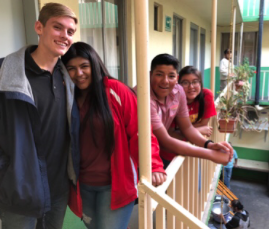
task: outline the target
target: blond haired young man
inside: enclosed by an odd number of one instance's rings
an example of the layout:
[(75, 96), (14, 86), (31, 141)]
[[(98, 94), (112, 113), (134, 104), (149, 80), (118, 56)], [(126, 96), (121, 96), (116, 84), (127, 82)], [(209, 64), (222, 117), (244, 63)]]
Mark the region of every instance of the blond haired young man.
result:
[[(0, 71), (0, 209), (2, 224), (2, 229), (32, 229), (36, 228), (57, 229), (62, 228), (63, 220), (68, 200), (69, 186), (67, 171), (67, 163), (70, 177), (76, 183), (77, 174), (72, 166), (79, 160), (74, 156), (79, 155), (77, 136), (78, 132), (79, 121), (74, 103), (74, 87), (67, 72), (63, 66), (59, 57), (67, 52), (73, 41), (73, 36), (76, 30), (77, 18), (72, 9), (57, 3), (48, 3), (41, 9), (38, 21), (35, 24), (35, 30), (39, 37), (39, 46), (31, 46), (23, 48), (17, 52), (9, 55), (4, 59)], [(72, 141), (72, 147), (69, 146)]]

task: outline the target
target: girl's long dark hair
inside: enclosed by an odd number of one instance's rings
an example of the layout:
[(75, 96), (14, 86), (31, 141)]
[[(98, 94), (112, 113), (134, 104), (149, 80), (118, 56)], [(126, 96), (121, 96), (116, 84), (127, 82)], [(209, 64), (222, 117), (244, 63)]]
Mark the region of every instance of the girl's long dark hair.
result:
[(183, 68), (182, 68), (180, 72), (179, 73), (179, 77), (178, 82), (180, 85), (183, 76), (186, 75), (190, 74), (194, 74), (198, 79), (200, 82), (201, 88), (201, 92), (196, 96), (195, 101), (197, 101), (199, 102), (199, 106), (198, 117), (196, 121), (195, 122), (196, 124), (199, 120), (200, 121), (204, 114), (204, 109), (205, 105), (203, 89), (203, 84), (201, 72), (193, 66), (187, 66)]
[(91, 75), (92, 79), (89, 92), (89, 105), (90, 103), (89, 109), (84, 118), (82, 124), (81, 131), (85, 131), (85, 127), (88, 120), (90, 124), (90, 129), (93, 139), (95, 145), (97, 146), (97, 142), (95, 138), (95, 131), (94, 122), (94, 117), (100, 117), (104, 125), (105, 141), (104, 143), (106, 152), (111, 156), (114, 148), (115, 143), (114, 132), (114, 123), (112, 113), (108, 103), (105, 87), (102, 79), (106, 76), (112, 78), (109, 74), (105, 66), (96, 52), (91, 46), (83, 42), (77, 42), (72, 45), (65, 55), (61, 59), (65, 66), (72, 59), (77, 57), (81, 57), (89, 60), (91, 67)]

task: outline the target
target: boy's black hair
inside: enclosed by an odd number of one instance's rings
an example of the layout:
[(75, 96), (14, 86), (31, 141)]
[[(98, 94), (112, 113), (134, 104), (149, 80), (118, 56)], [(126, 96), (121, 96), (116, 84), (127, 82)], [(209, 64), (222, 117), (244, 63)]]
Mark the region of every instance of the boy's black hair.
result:
[(196, 96), (195, 101), (198, 101), (199, 103), (199, 108), (197, 120), (196, 119), (195, 123), (199, 121), (200, 121), (204, 114), (205, 103), (203, 89), (203, 82), (201, 72), (193, 66), (187, 66), (183, 68), (182, 68), (180, 72), (179, 73), (179, 77), (178, 82), (180, 85), (181, 81), (181, 80), (184, 75), (193, 74), (199, 79), (201, 87), (201, 92)]
[(160, 54), (156, 56), (152, 59), (150, 71), (152, 72), (158, 65), (172, 65), (178, 73), (179, 71), (179, 63), (178, 59), (173, 56), (169, 54)]
[(224, 55), (232, 53), (231, 52), (231, 50), (229, 49), (225, 49), (224, 51)]

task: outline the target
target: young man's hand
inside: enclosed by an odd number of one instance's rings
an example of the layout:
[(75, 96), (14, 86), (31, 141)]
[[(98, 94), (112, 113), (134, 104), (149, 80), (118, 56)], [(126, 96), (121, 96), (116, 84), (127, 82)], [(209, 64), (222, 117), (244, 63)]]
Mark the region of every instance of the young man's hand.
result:
[(229, 153), (226, 152), (222, 150), (211, 150), (210, 148), (209, 152), (210, 156), (210, 160), (218, 164), (221, 164), (225, 166), (229, 163), (230, 159), (229, 158)]
[(226, 152), (229, 153), (229, 161), (231, 161), (233, 157), (233, 149), (230, 144), (226, 142), (214, 143), (210, 142), (207, 146), (208, 149), (217, 150), (221, 151), (221, 150)]
[(198, 130), (201, 134), (206, 136), (209, 137), (212, 135), (213, 129), (211, 126), (199, 126), (201, 127), (196, 127), (197, 130), (198, 128)]
[(163, 184), (164, 181), (165, 183), (167, 175), (163, 173), (159, 172), (153, 172), (152, 175), (152, 185), (154, 186), (158, 186), (162, 184)]

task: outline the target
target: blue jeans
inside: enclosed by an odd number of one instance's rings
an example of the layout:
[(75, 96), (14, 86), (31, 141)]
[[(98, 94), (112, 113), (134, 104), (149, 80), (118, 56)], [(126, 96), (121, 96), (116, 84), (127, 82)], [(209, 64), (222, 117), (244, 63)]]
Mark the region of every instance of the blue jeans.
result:
[(224, 168), (224, 183), (230, 190), (230, 181), (232, 174), (232, 169), (234, 168)]
[[(43, 225), (42, 224), (43, 218), (36, 219), (36, 218), (20, 215), (4, 211), (2, 212), (1, 210), (0, 217), (1, 215), (2, 225), (2, 229), (43, 229)], [(44, 222), (45, 228), (46, 229), (62, 229), (63, 222), (65, 214), (68, 201), (69, 193), (70, 192), (67, 192), (61, 196), (57, 199), (52, 201), (52, 203), (51, 210), (45, 214)]]
[(88, 229), (127, 229), (128, 225), (134, 205), (134, 201), (128, 204), (121, 208), (115, 210), (111, 210), (110, 206), (111, 202), (111, 185), (105, 186), (91, 186), (83, 184), (80, 184), (80, 190), (82, 199), (83, 207), (83, 219), (84, 223)]

